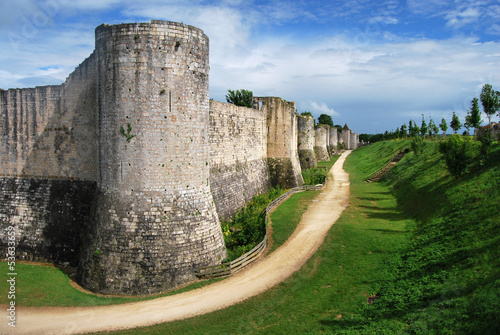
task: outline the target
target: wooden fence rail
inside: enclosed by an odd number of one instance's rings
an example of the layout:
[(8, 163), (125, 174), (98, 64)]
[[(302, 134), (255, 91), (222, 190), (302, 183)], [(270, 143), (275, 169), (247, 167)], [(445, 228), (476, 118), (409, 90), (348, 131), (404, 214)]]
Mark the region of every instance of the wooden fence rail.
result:
[[(267, 245), (268, 237), (266, 232), (264, 239), (251, 250), (238, 258), (230, 262), (225, 262), (218, 265), (199, 267), (194, 271), (198, 277), (213, 278), (227, 276), (237, 272), (260, 257), (264, 251)], [(268, 216), (273, 209), (278, 206), (293, 194), (308, 190), (320, 190), (324, 188), (323, 183), (318, 185), (307, 185), (293, 188), (288, 191), (270, 203), (263, 212), (265, 212), (265, 226), (267, 231), (268, 219)]]

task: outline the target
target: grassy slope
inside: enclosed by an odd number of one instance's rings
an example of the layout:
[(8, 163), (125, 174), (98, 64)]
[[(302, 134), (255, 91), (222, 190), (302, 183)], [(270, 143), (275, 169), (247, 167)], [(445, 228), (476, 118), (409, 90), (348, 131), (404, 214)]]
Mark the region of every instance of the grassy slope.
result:
[[(198, 288), (220, 280), (220, 279), (207, 280), (194, 283), (183, 288), (152, 296), (138, 297), (110, 297), (100, 296), (79, 291), (70, 284), (68, 276), (59, 269), (49, 265), (39, 265), (16, 263), (16, 305), (21, 306), (97, 306), (118, 304), (144, 300), (150, 300), (159, 297), (171, 295)], [(0, 262), (0, 273), (8, 273), (7, 262)], [(0, 294), (0, 304), (8, 304), (9, 302), (7, 294)], [(7, 292), (7, 286), (5, 281), (0, 281), (0, 292)]]
[(427, 142), (422, 155), (416, 157), (412, 152), (393, 169), (386, 179), (397, 199), (399, 207), (417, 221), (411, 243), (394, 266), (396, 275), (381, 291), (381, 299), (376, 303), (377, 311), (373, 315), (379, 318), (398, 318), (406, 323), (405, 332), (419, 334), (491, 334), (500, 333), (500, 248), (500, 223), (498, 207), (500, 200), (500, 145), (495, 145), (485, 166), (458, 180), (451, 177), (446, 170), (437, 143)]

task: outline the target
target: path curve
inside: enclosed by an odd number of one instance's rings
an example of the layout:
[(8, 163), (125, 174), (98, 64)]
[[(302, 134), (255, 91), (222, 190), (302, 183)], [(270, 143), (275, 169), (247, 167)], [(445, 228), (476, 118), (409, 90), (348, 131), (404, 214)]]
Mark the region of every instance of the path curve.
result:
[(329, 230), (339, 217), (348, 204), (349, 190), (349, 177), (342, 167), (350, 151), (345, 151), (328, 173), (334, 177), (330, 179), (320, 195), (312, 202), (295, 231), (286, 243), (272, 253), (229, 278), (199, 289), (175, 295), (147, 301), (111, 306), (89, 307), (18, 307), (16, 328), (9, 327), (5, 320), (1, 321), (0, 334), (73, 334), (115, 330), (147, 326), (192, 317), (225, 308), (257, 295), (278, 284), (293, 274), (313, 255), (323, 242)]

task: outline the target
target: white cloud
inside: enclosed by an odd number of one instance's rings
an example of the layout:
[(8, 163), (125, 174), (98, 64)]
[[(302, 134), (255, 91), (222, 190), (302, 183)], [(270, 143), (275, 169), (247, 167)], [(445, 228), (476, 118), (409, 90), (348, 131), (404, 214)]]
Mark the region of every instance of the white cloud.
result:
[(492, 24), (487, 30), (488, 33), (494, 35), (500, 35), (500, 25), (498, 24)]
[(445, 16), (447, 20), (447, 25), (451, 27), (456, 29), (473, 23), (479, 20), (482, 14), (480, 8), (475, 6), (460, 8), (456, 10), (451, 11)]
[(308, 108), (305, 106), (309, 106), (310, 111), (315, 115), (325, 114), (329, 115), (333, 117), (338, 117), (341, 115), (334, 110), (334, 109), (329, 107), (326, 103), (322, 102), (323, 103), (318, 103), (315, 101), (309, 101), (305, 104), (304, 108)]

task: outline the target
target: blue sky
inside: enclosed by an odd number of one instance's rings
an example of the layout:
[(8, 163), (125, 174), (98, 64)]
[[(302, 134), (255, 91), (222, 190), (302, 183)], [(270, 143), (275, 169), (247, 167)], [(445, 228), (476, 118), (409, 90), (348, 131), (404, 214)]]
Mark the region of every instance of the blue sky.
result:
[(322, 113), (331, 114), (336, 124), (348, 124), (355, 132), (372, 133), (392, 130), (413, 118), (419, 125), (424, 114), (427, 122), (431, 116), (438, 124), (443, 116), (449, 122), (454, 111), (463, 121), (473, 97), (478, 97), (482, 86), (487, 82), (500, 91), (500, 2), (496, 0), (471, 1), (449, 0), (368, 1), (362, 0), (343, 1), (229, 0), (212, 1), (194, 0), (173, 1), (156, 0), (3, 0), (0, 5), (0, 88), (30, 87), (61, 83), (94, 50), (94, 28), (102, 23), (145, 22), (155, 19), (183, 22), (203, 29), (210, 39), (210, 97), (223, 102), (227, 89), (250, 89), (257, 96), (278, 96), (290, 101), (296, 101), (299, 112), (310, 111), (317, 117)]

